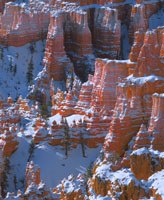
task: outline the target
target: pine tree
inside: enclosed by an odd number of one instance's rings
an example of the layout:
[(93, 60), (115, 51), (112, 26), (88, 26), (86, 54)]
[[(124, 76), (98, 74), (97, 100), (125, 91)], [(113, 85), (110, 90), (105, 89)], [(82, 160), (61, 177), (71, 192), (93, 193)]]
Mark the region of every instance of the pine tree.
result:
[(32, 55), (35, 51), (35, 43), (31, 43), (31, 46), (30, 44), (29, 49)]
[(15, 190), (16, 192), (17, 190), (17, 178), (15, 174), (14, 176), (14, 181), (13, 179)]
[(30, 162), (33, 156), (34, 151), (35, 147), (35, 142), (34, 144), (33, 140), (31, 140), (30, 147), (29, 148), (29, 152), (28, 150), (29, 154), (28, 162)]
[(14, 74), (14, 77), (17, 72), (17, 65), (15, 64), (13, 68), (13, 76)]
[(82, 152), (82, 156), (85, 157), (86, 157), (85, 152), (85, 147), (83, 135), (83, 132), (81, 130), (80, 135), (80, 141)]
[(6, 157), (4, 160), (4, 166), (3, 164), (4, 168), (1, 176), (1, 187), (2, 197), (5, 197), (7, 193), (8, 183), (8, 176), (10, 169), (10, 162), (9, 158)]
[(64, 140), (65, 152), (65, 156), (68, 157), (68, 152), (70, 148), (70, 141), (69, 128), (66, 118), (64, 121)]
[(3, 48), (0, 48), (0, 59), (3, 60)]
[(31, 86), (33, 79), (33, 72), (34, 66), (32, 61), (32, 57), (28, 66), (27, 73), (27, 81)]
[(85, 122), (82, 122), (80, 119), (80, 123), (82, 123), (82, 127), (80, 131), (80, 141), (82, 152), (82, 156), (85, 157), (86, 157), (85, 150), (85, 143), (84, 136), (86, 133)]
[(92, 178), (93, 174), (92, 172), (93, 164), (94, 163), (90, 163), (90, 165), (89, 165), (85, 174), (86, 179), (89, 180), (87, 179)]
[(10, 55), (9, 60), (10, 73), (11, 72), (13, 71), (13, 65), (14, 67), (13, 60), (13, 59)]

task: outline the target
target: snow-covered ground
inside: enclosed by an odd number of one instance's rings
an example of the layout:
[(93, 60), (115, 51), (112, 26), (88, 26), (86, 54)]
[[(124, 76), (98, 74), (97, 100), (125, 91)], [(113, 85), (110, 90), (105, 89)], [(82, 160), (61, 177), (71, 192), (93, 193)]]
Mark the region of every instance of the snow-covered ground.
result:
[[(67, 117), (66, 118), (69, 126), (73, 123), (74, 119), (76, 122), (80, 120), (83, 120), (84, 116), (84, 115), (75, 114)], [(60, 114), (58, 114), (54, 115), (54, 116), (49, 118), (49, 122), (48, 120), (49, 125), (52, 125), (52, 123), (54, 120), (58, 123), (56, 124), (60, 124), (62, 117)]]
[[(70, 149), (68, 157), (66, 159), (64, 147), (58, 146), (50, 146), (46, 141), (35, 146), (34, 152), (31, 160), (41, 168), (41, 179), (45, 182), (47, 186), (52, 188), (59, 184), (61, 180), (71, 174), (76, 175), (86, 172), (86, 170), (90, 165), (98, 157), (101, 147), (96, 148), (94, 149), (90, 149), (86, 147), (86, 157), (82, 157), (82, 150), (80, 145), (76, 148)], [(19, 188), (20, 189), (24, 189), (24, 180), (26, 165), (29, 158), (30, 139), (25, 138), (23, 135), (19, 133), (19, 147), (16, 151), (11, 157), (10, 162), (9, 188), (9, 191), (14, 191)], [(17, 181), (16, 187), (14, 181), (14, 175)]]
[(0, 45), (0, 75), (1, 73), (0, 80), (0, 94), (5, 98), (9, 96), (9, 95), (13, 97), (13, 98), (17, 98), (20, 94), (24, 97), (27, 95), (28, 91), (28, 86), (29, 84), (27, 80), (27, 74), (30, 65), (33, 67), (32, 72), (33, 76), (33, 80), (42, 69), (42, 62), (44, 54), (45, 45), (45, 41), (39, 41), (32, 44), (27, 44), (21, 47), (12, 47), (14, 46), (6, 47)]
[(160, 195), (162, 198), (163, 200), (164, 198), (164, 169), (154, 174), (149, 178), (148, 182), (148, 186), (152, 188), (156, 191), (155, 193)]
[(91, 163), (95, 161), (96, 157), (99, 155), (100, 147), (99, 147), (95, 149), (90, 149), (86, 148), (86, 155), (85, 159), (82, 155), (82, 151), (80, 146), (79, 146), (75, 149), (70, 150), (68, 158), (65, 157), (64, 150), (62, 147), (56, 146), (55, 147), (47, 145), (41, 145), (35, 150), (34, 157), (34, 163), (38, 164), (41, 168), (41, 176), (43, 180), (48, 185), (46, 186), (52, 187), (56, 186), (60, 181), (61, 180), (66, 177), (70, 174), (78, 175), (80, 173), (84, 173)]
[(155, 29), (159, 26), (164, 26), (164, 8), (161, 8), (158, 12), (151, 16), (149, 20), (149, 30)]

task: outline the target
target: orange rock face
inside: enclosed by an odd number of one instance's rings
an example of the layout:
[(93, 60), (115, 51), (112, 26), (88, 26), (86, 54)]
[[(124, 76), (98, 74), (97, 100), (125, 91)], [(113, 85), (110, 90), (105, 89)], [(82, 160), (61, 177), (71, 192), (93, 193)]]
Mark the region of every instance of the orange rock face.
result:
[(32, 161), (28, 163), (26, 169), (26, 188), (32, 184), (30, 183), (33, 183), (37, 185), (39, 185), (40, 181), (41, 183), (40, 174), (40, 168), (38, 166), (34, 165), (34, 164)]
[[(67, 0), (67, 2), (72, 3), (76, 3), (78, 5), (82, 6), (94, 4), (98, 4), (103, 5), (110, 2), (111, 3), (120, 3), (126, 1), (124, 0), (81, 0), (77, 2), (76, 0)], [(56, 0), (52, 0), (52, 4), (54, 4), (58, 2)]]
[(12, 130), (5, 130), (3, 134), (1, 136), (0, 143), (2, 144), (3, 148), (3, 156), (6, 157), (10, 157), (14, 151), (16, 151), (17, 148), (19, 143), (18, 142), (16, 139), (15, 135), (14, 134), (14, 130), (10, 129)]
[(97, 132), (102, 132), (107, 130), (108, 129), (112, 114), (112, 110), (114, 107), (116, 99), (116, 84), (118, 80), (118, 77), (122, 78), (126, 77), (127, 73), (126, 62), (122, 62), (116, 61), (97, 59), (95, 66), (95, 72), (92, 82), (93, 80), (93, 87), (91, 97), (90, 108), (91, 106), (91, 110), (90, 114), (88, 111), (88, 118), (86, 118), (87, 122), (87, 126), (93, 134), (93, 135), (97, 135), (94, 129), (97, 129)]
[(153, 101), (152, 114), (150, 120), (150, 124), (148, 130), (149, 135), (152, 136), (152, 140), (151, 144), (153, 149), (161, 151), (164, 151), (164, 144), (163, 146), (164, 140), (164, 131), (163, 133), (164, 127), (164, 95), (162, 94), (154, 94), (153, 97)]
[[(105, 170), (99, 171), (101, 169), (101, 165), (97, 170), (96, 168), (96, 174), (91, 180), (91, 182), (90, 187), (94, 189), (94, 192), (98, 195), (109, 197), (123, 199), (127, 198), (128, 199), (132, 199), (136, 200), (138, 199), (142, 199), (145, 194), (145, 192), (143, 188), (138, 184), (139, 185), (136, 184), (137, 180), (136, 179), (132, 173), (126, 169), (125, 169), (121, 171), (111, 172), (112, 173), (108, 176), (106, 176), (109, 172), (110, 174), (110, 168), (106, 169), (107, 174), (106, 172), (105, 174)], [(125, 176), (130, 181), (127, 183), (123, 181)], [(107, 165), (103, 166), (105, 167), (105, 168), (110, 166)], [(115, 193), (116, 188), (117, 188), (117, 192)], [(119, 198), (118, 196), (116, 197), (116, 195), (119, 195)], [(117, 176), (117, 178), (114, 177)], [(117, 175), (118, 173), (118, 177)], [(120, 173), (120, 177), (119, 175)]]
[(60, 108), (62, 105), (62, 103), (64, 99), (64, 93), (60, 90), (58, 90), (55, 95), (52, 96), (52, 112), (51, 110), (52, 116), (60, 112)]
[(65, 100), (62, 104), (63, 104), (60, 108), (60, 109), (59, 113), (64, 117), (69, 116), (73, 114), (74, 114), (74, 108), (76, 104), (76, 102), (73, 95), (73, 92), (70, 90), (67, 94)]
[[(142, 84), (137, 84), (140, 82), (134, 82), (128, 86), (128, 84), (126, 83), (120, 83), (117, 90), (118, 94), (114, 112), (110, 126), (109, 133), (106, 138), (105, 145), (105, 149), (111, 151), (115, 151), (119, 153), (120, 154), (122, 154), (124, 149), (125, 149), (132, 138), (132, 137), (136, 135), (142, 123), (144, 123), (148, 125), (148, 119), (150, 118), (152, 105), (152, 99), (151, 95), (155, 92), (157, 91), (162, 92), (163, 88), (163, 81), (161, 77), (157, 77), (157, 79), (151, 79), (151, 76), (146, 82), (142, 82)], [(137, 80), (142, 80), (145, 78), (140, 78), (142, 79), (134, 79)]]
[(131, 61), (134, 62), (136, 62), (138, 58), (140, 51), (144, 41), (145, 32), (143, 31), (137, 31), (136, 33), (135, 31), (134, 39), (135, 37), (134, 42), (134, 44), (133, 45), (129, 56)]
[(57, 200), (57, 199), (52, 193), (41, 180), (40, 177), (40, 168), (31, 161), (32, 162), (27, 163), (26, 170), (25, 178), (26, 186), (24, 194), (17, 194), (23, 199), (44, 199)]
[(36, 131), (34, 137), (33, 136), (34, 140), (33, 140), (35, 144), (37, 144), (41, 142), (42, 141), (46, 140), (48, 132), (47, 133), (47, 129), (43, 128), (40, 128), (40, 129)]
[(147, 128), (146, 129), (146, 125), (142, 124), (139, 131), (136, 136), (135, 141), (135, 143), (133, 147), (134, 150), (144, 147), (149, 148), (150, 146), (150, 139)]
[(152, 112), (151, 114), (150, 123), (148, 127), (146, 129), (146, 126), (142, 124), (140, 129), (135, 139), (135, 143), (133, 147), (133, 149), (138, 149), (144, 147), (150, 148), (148, 147), (150, 147), (156, 150), (163, 151), (163, 131), (162, 131), (164, 127), (163, 126), (163, 94), (154, 94), (152, 98), (153, 98)]
[[(43, 11), (45, 6), (44, 4), (39, 4), (41, 5), (30, 4), (28, 8), (26, 7), (21, 7), (20, 5), (16, 4), (8, 3), (10, 4), (6, 4), (5, 10), (3, 14), (3, 15), (0, 16), (0, 43), (5, 45), (14, 46), (21, 46), (31, 42), (36, 41), (41, 39), (45, 39), (47, 34), (49, 22), (49, 13), (45, 11)], [(35, 14), (32, 9), (36, 9), (37, 6), (41, 6), (40, 7)]]
[(130, 166), (131, 170), (134, 174), (137, 179), (142, 180), (140, 179), (148, 180), (148, 179), (150, 176), (158, 171), (160, 171), (162, 170), (164, 166), (164, 162), (163, 157), (160, 157), (159, 154), (153, 154), (153, 151), (144, 147), (142, 148), (141, 148), (132, 152), (132, 153), (130, 156)]
[(145, 34), (143, 30), (136, 32), (134, 45), (132, 47), (130, 55), (130, 60), (135, 63), (128, 65), (128, 72), (130, 76), (126, 80), (122, 80), (122, 83), (119, 84), (117, 88), (117, 99), (108, 135), (105, 142), (105, 149), (111, 151), (115, 151), (122, 155), (124, 149), (125, 149), (132, 138), (134, 136), (138, 133), (136, 140), (135, 148), (150, 145), (150, 138), (149, 138), (151, 134), (147, 133), (143, 133), (145, 129), (138, 130), (143, 122), (148, 128), (148, 120), (150, 119), (152, 108), (152, 96), (155, 92), (159, 93), (163, 93), (163, 78), (164, 74), (163, 69), (163, 56), (161, 56), (163, 51), (163, 29), (160, 27), (152, 31), (148, 31)]
[(152, 162), (151, 153), (149, 151), (145, 151), (143, 154), (137, 154), (133, 153), (130, 157), (130, 164), (132, 172), (134, 173), (136, 178), (138, 179), (142, 179), (147, 180), (152, 174), (153, 173), (151, 163)]
[[(94, 137), (89, 139), (92, 141), (86, 143), (90, 146), (95, 146), (99, 143), (103, 143), (104, 134), (108, 130), (111, 119), (112, 114), (113, 114), (112, 110), (114, 107), (116, 100), (116, 85), (119, 79), (126, 77), (128, 73), (128, 63), (123, 61), (114, 61), (106, 59), (97, 59), (95, 66), (95, 72), (94, 77), (90, 75), (88, 81), (82, 85), (77, 103), (74, 98), (74, 92), (68, 92), (64, 100), (64, 95), (60, 90), (52, 97), (53, 103), (52, 114), (60, 113), (62, 116), (66, 117), (73, 114), (81, 114), (85, 115), (86, 128), (89, 130), (89, 134)], [(99, 135), (97, 141), (94, 139)]]
[(51, 17), (48, 35), (47, 39), (45, 55), (44, 62), (48, 69), (48, 72), (53, 79), (59, 81), (64, 80), (64, 79), (66, 76), (65, 72), (66, 74), (65, 66), (69, 65), (70, 70), (74, 70), (72, 68), (72, 64), (70, 60), (67, 56), (65, 51), (64, 50), (64, 39), (63, 24), (64, 16), (61, 14), (58, 16)]
[[(163, 28), (157, 28), (156, 30), (149, 32), (146, 33), (144, 39), (144, 43), (141, 49), (138, 59), (138, 76), (144, 76), (152, 74), (159, 76), (164, 76), (163, 59), (162, 50), (163, 52), (164, 39), (163, 41), (164, 36), (164, 32)], [(147, 56), (145, 55), (149, 55), (149, 57)]]
[[(90, 54), (93, 58), (92, 52), (91, 35), (88, 25), (87, 18), (87, 12), (66, 12), (63, 9), (63, 13), (58, 14), (58, 13), (51, 17), (46, 47), (46, 51), (44, 60), (45, 66), (47, 66), (50, 76), (55, 80), (63, 80), (70, 75), (67, 75), (73, 73), (73, 63), (75, 67), (75, 72), (82, 75), (81, 79), (86, 77), (82, 74), (86, 69), (85, 62), (88, 64), (90, 60)], [(68, 58), (67, 53), (69, 56)]]
[(117, 91), (118, 92), (117, 101), (115, 107), (114, 112), (110, 126), (109, 134), (107, 135), (105, 143), (105, 147), (106, 151), (109, 147), (110, 151), (115, 151), (120, 154), (122, 154), (122, 151), (126, 148), (127, 148), (128, 143), (132, 138), (134, 135), (138, 130), (143, 119), (143, 116), (142, 107), (139, 95), (140, 90), (141, 89), (134, 86), (132, 88), (132, 93), (128, 93), (128, 87), (127, 87), (123, 84), (119, 85)]
[[(101, 58), (118, 59), (120, 52), (120, 39), (121, 33), (120, 26), (120, 22), (118, 19), (118, 15), (116, 10), (101, 8), (100, 9), (96, 9), (94, 15), (94, 19), (93, 38), (93, 43), (95, 50), (96, 55)], [(112, 20), (112, 25), (111, 23)]]
[(85, 114), (85, 112), (90, 106), (91, 100), (91, 96), (93, 88), (93, 76), (91, 75), (89, 75), (88, 80), (86, 83), (82, 84), (82, 85), (79, 96), (78, 101), (75, 108), (76, 112), (77, 113), (81, 114)]
[(144, 31), (144, 32), (148, 29), (149, 23), (148, 19), (149, 21), (150, 16), (157, 12), (161, 7), (162, 6), (160, 2), (156, 1), (157, 2), (152, 2), (148, 3), (145, 1), (139, 1), (138, 4), (134, 5), (132, 8), (131, 14), (131, 18), (129, 30), (129, 37), (130, 43), (133, 43), (134, 35), (135, 32), (138, 31)]

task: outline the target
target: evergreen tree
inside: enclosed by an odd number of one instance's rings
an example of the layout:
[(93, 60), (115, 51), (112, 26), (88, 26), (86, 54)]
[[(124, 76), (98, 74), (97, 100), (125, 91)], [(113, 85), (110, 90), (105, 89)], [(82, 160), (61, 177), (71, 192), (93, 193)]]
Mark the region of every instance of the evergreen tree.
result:
[(82, 123), (82, 127), (80, 131), (80, 141), (82, 152), (82, 156), (85, 157), (86, 157), (85, 150), (85, 141), (84, 137), (86, 133), (86, 131), (85, 122), (82, 122), (80, 119), (80, 123)]
[(83, 132), (81, 130), (80, 133), (80, 141), (82, 152), (82, 156), (85, 157), (86, 157), (85, 150), (85, 145), (83, 136)]
[(9, 60), (10, 73), (11, 72), (13, 72), (13, 66), (14, 68), (13, 59), (10, 55)]
[(35, 51), (35, 43), (31, 43), (29, 47), (30, 52), (32, 55)]
[(10, 161), (8, 157), (7, 157), (4, 159), (3, 170), (1, 177), (1, 189), (2, 197), (5, 197), (7, 193), (8, 183), (8, 176), (10, 169)]
[(64, 121), (64, 140), (65, 152), (65, 156), (68, 157), (68, 152), (70, 148), (70, 141), (69, 128), (66, 118)]
[(17, 65), (15, 64), (13, 68), (13, 76), (14, 74), (14, 77), (17, 72)]
[(28, 162), (30, 162), (33, 156), (34, 151), (35, 147), (35, 142), (34, 144), (33, 140), (31, 140), (30, 146), (29, 149), (28, 153), (29, 152)]
[(32, 57), (28, 66), (27, 73), (27, 80), (28, 84), (30, 84), (31, 86), (33, 79), (33, 72), (34, 66), (32, 61)]
[(90, 163), (90, 164), (87, 169), (85, 175), (86, 179), (89, 180), (87, 179), (92, 178), (93, 174), (92, 172), (93, 164), (94, 163)]
[(3, 60), (3, 48), (0, 48), (0, 59)]
[(13, 179), (15, 190), (16, 192), (17, 190), (17, 178), (15, 174), (14, 176), (14, 181)]

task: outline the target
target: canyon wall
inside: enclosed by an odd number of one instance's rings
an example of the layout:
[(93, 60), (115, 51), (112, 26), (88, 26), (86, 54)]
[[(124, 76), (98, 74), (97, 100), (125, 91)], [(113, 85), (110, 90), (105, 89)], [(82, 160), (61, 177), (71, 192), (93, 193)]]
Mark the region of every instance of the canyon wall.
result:
[[(29, 155), (25, 176), (25, 193), (18, 192), (17, 197), (24, 199), (32, 198), (63, 199), (85, 199), (85, 197), (96, 199), (99, 195), (103, 198), (138, 199), (155, 197), (162, 200), (162, 193), (154, 185), (163, 174), (164, 163), (163, 159), (164, 127), (164, 31), (162, 17), (163, 2), (157, 0), (153, 1), (139, 0), (132, 2), (121, 0), (112, 0), (108, 1), (98, 0), (75, 1), (71, 0), (66, 2), (53, 0), (31, 1), (19, 3), (3, 1), (0, 4), (0, 44), (5, 48), (12, 46), (18, 47), (39, 40), (46, 39), (45, 53), (42, 65), (43, 69), (37, 76), (30, 88), (29, 96), (32, 101), (20, 98), (14, 102), (10, 96), (7, 100), (0, 99), (0, 150), (3, 157), (11, 159), (12, 155), (20, 148), (20, 137), (30, 141), (37, 148), (44, 144), (52, 148), (59, 146), (65, 151), (65, 159), (69, 158), (69, 150), (81, 146), (83, 157), (87, 158), (86, 149), (94, 149), (100, 146), (103, 147), (99, 156), (90, 170), (90, 175), (87, 170), (83, 176), (78, 176), (77, 180), (72, 176), (65, 179), (51, 192), (41, 180), (40, 169), (30, 162), (33, 156)], [(3, 62), (3, 55), (0, 51), (0, 62)], [(151, 16), (154, 21), (150, 23)], [(32, 45), (30, 51), (34, 51)]]
[[(3, 13), (0, 17), (0, 44), (6, 45), (9, 46), (22, 46), (28, 43), (36, 41), (43, 39), (45, 39), (48, 31), (49, 19), (50, 21), (49, 12), (49, 6), (42, 2), (34, 4), (31, 2), (27, 5), (22, 3), (21, 5), (14, 3), (9, 2), (11, 3), (5, 4), (5, 9)], [(19, 34), (19, 39), (18, 37)]]

